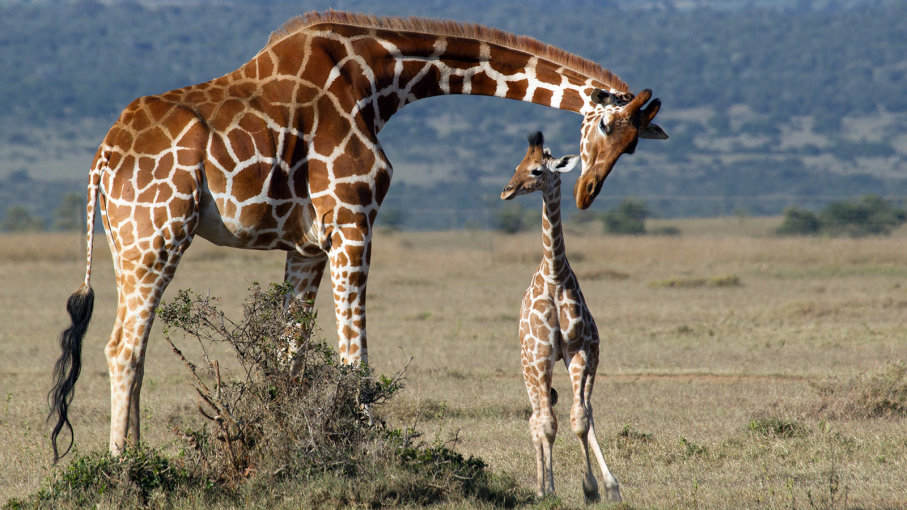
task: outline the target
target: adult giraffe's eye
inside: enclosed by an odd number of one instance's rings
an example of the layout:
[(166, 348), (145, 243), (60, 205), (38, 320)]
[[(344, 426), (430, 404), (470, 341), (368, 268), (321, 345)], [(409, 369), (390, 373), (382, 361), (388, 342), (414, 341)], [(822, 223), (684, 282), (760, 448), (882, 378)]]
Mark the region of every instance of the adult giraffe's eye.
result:
[(531, 170), (530, 173), (532, 176), (537, 177), (542, 175), (542, 169), (539, 167), (538, 167)]
[(613, 131), (613, 126), (610, 124), (605, 122), (605, 118), (602, 118), (599, 123), (599, 128), (602, 133), (606, 135), (610, 135)]

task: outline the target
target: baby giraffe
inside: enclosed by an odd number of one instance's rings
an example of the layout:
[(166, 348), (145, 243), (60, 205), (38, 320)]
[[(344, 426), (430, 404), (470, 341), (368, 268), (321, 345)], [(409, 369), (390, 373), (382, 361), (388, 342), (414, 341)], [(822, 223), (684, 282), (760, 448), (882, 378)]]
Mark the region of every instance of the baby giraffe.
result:
[(599, 500), (598, 486), (592, 469), (589, 451), (590, 446), (598, 461), (604, 481), (607, 499), (620, 502), (619, 484), (607, 467), (595, 436), (590, 398), (599, 357), (599, 336), (593, 318), (586, 305), (577, 280), (567, 261), (561, 225), (560, 203), (561, 173), (572, 170), (580, 156), (566, 156), (556, 159), (544, 145), (542, 132), (529, 135), (529, 148), (511, 180), (501, 193), (501, 198), (507, 200), (519, 195), (541, 190), (543, 197), (543, 258), (522, 299), (520, 328), (521, 355), (523, 374), (532, 409), (529, 424), (537, 458), (537, 492), (539, 496), (554, 492), (552, 450), (558, 426), (552, 407), (557, 400), (557, 394), (551, 387), (553, 369), (557, 360), (563, 359), (569, 372), (574, 396), (571, 411), (571, 428), (579, 439), (585, 460), (583, 487), (586, 503)]

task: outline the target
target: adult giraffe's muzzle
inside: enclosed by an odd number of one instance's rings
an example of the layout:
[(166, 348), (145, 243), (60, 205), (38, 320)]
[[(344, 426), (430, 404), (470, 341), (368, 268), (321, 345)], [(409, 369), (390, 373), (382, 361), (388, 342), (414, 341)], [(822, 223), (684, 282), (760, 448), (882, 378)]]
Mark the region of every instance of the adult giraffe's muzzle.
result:
[(587, 209), (593, 202), (600, 192), (604, 182), (616, 163), (616, 157), (612, 162), (601, 165), (598, 165), (589, 171), (580, 176), (575, 185), (574, 192), (576, 203), (578, 209)]

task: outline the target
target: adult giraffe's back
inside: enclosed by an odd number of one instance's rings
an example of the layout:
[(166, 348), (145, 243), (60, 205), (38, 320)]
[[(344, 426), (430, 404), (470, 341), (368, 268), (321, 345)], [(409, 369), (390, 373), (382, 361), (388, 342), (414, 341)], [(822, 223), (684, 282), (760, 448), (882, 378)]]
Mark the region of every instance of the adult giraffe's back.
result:
[(330, 266), (341, 359), (345, 363), (367, 362), (365, 323), (365, 290), (371, 252), (372, 225), (390, 183), (391, 168), (376, 137), (379, 130), (401, 107), (420, 98), (448, 94), (473, 94), (506, 97), (581, 113), (583, 172), (575, 190), (578, 207), (588, 208), (620, 154), (634, 150), (638, 137), (667, 138), (652, 121), (660, 105), (646, 89), (635, 97), (618, 77), (598, 65), (532, 39), (474, 25), (424, 19), (382, 18), (333, 11), (307, 14), (291, 21), (272, 35), (264, 49), (236, 71), (205, 83), (137, 99), (125, 109), (100, 146), (91, 168), (88, 189), (88, 257), (84, 284), (71, 296), (68, 306), (73, 325), (61, 335), (62, 354), (54, 371), (54, 386), (49, 396), (56, 421), (51, 437), (56, 461), (58, 436), (64, 427), (72, 432), (67, 413), (80, 368), (81, 344), (94, 301), (90, 286), (92, 226), (95, 206), (99, 207), (115, 266), (119, 310), (106, 352), (111, 384), (110, 450), (115, 453), (139, 437), (139, 403), (145, 348), (156, 307), (180, 259), (196, 234), (223, 246), (287, 250), (285, 278), (294, 285), (298, 299), (313, 299), (327, 262)]

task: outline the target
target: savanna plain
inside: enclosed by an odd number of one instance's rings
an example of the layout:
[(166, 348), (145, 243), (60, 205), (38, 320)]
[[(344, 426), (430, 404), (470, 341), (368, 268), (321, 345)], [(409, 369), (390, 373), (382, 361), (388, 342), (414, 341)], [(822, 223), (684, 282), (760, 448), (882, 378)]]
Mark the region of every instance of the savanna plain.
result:
[[(588, 226), (570, 226), (566, 235), (568, 255), (601, 332), (601, 356), (593, 402), (598, 439), (611, 470), (620, 480), (625, 503), (633, 508), (907, 508), (907, 368), (907, 230), (882, 239), (778, 238), (770, 234), (781, 219), (732, 218), (670, 221), (683, 232), (680, 236), (607, 236)], [(521, 376), (517, 332), (520, 299), (542, 252), (539, 231), (513, 235), (468, 230), (449, 232), (380, 232), (376, 235), (368, 293), (369, 359), (379, 373), (393, 374), (407, 365), (404, 388), (380, 412), (394, 427), (416, 426), (427, 438), (454, 441), (459, 452), (484, 458), (490, 470), (511, 476), (530, 490), (535, 484), (535, 461), (528, 428), (529, 407)], [(65, 301), (83, 280), (83, 236), (76, 234), (0, 235), (0, 502), (33, 493), (53, 470), (45, 420), (51, 369), (58, 354), (57, 335), (67, 324)], [(116, 300), (109, 254), (103, 239), (96, 244), (93, 280), (96, 296), (94, 315), (84, 345), (83, 368), (71, 410), (79, 452), (106, 449), (109, 411), (107, 371), (103, 348), (113, 322)], [(249, 284), (282, 279), (283, 254), (222, 249), (198, 239), (181, 264), (164, 300), (183, 288), (222, 298), (224, 311), (238, 315)], [(150, 341), (142, 397), (143, 441), (166, 450), (175, 443), (172, 426), (200, 419), (186, 368), (164, 341), (161, 324), (156, 324)], [(554, 452), (555, 484), (563, 507), (581, 507), (582, 468), (578, 442), (569, 428), (569, 387), (563, 366), (556, 367), (554, 384), (562, 398), (556, 407), (560, 429)], [(337, 345), (327, 277), (317, 301), (320, 333), (330, 345)]]

